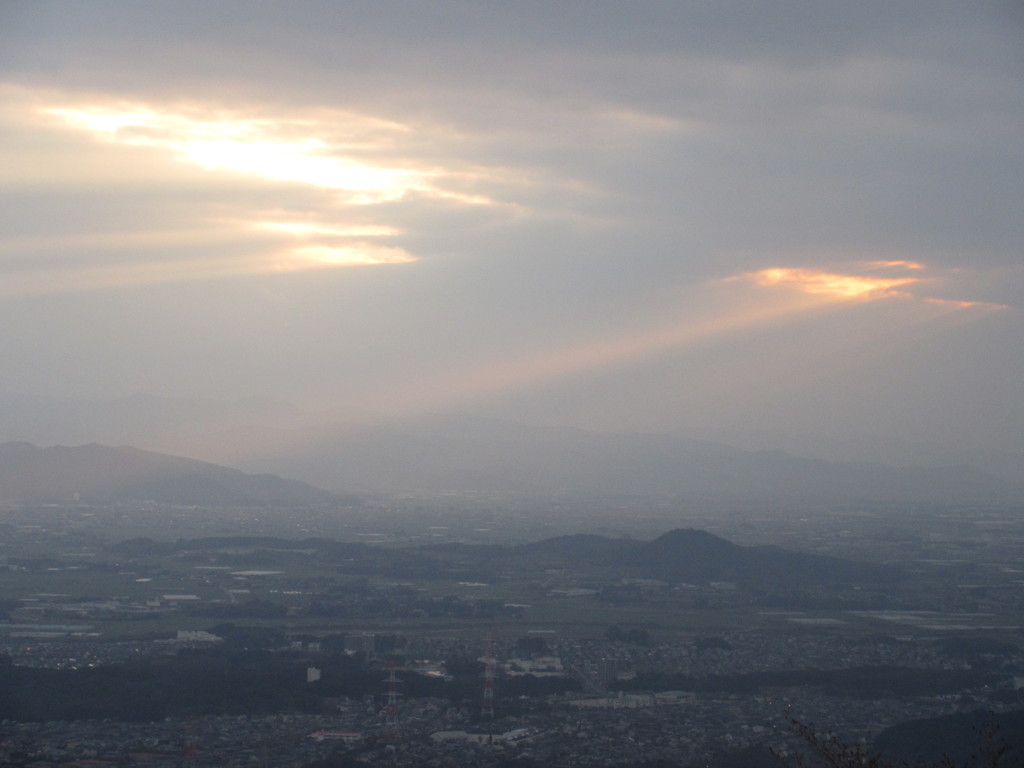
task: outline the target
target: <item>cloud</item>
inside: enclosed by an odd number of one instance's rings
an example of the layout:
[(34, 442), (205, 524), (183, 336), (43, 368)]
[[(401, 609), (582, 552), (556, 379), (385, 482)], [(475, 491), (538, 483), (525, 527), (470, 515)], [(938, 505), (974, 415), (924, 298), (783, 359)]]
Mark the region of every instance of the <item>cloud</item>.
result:
[(410, 133), (411, 127), (353, 113), (319, 113), (314, 118), (284, 119), (222, 109), (211, 119), (209, 106), (175, 107), (149, 104), (113, 103), (43, 107), (42, 113), (57, 119), (69, 128), (87, 132), (100, 141), (132, 147), (150, 147), (170, 152), (177, 158), (207, 170), (231, 172), (328, 189), (343, 195), (347, 204), (372, 204), (399, 200), (413, 195), (465, 204), (495, 204), (486, 195), (466, 193), (455, 187), (468, 176), (481, 173), (436, 166), (407, 158), (402, 162), (392, 156), (403, 135)]
[[(851, 300), (872, 301), (883, 299), (912, 299), (950, 307), (969, 308), (1008, 309), (1007, 305), (989, 302), (919, 296), (921, 285), (933, 285), (939, 281), (952, 282), (959, 270), (946, 270), (942, 277), (933, 276), (926, 266), (918, 262), (902, 260), (878, 260), (861, 263), (858, 273), (841, 273), (809, 268), (771, 267), (729, 278), (725, 281), (748, 281), (763, 287), (790, 287), (804, 293), (820, 295), (838, 300)], [(878, 272), (895, 272), (908, 273), (898, 277), (879, 275)]]
[(887, 261), (882, 260), (878, 261), (868, 262), (868, 266), (873, 268), (890, 269), (925, 270), (924, 265), (917, 262), (902, 260), (897, 260)]
[(819, 294), (841, 298), (875, 298), (905, 295), (905, 292), (895, 290), (918, 282), (917, 278), (882, 278), (863, 275), (848, 275), (832, 273), (809, 269), (776, 267), (763, 270), (744, 276), (763, 286), (790, 285), (806, 293)]
[(345, 265), (370, 265), (410, 263), (417, 260), (403, 249), (376, 245), (371, 243), (355, 243), (345, 246), (308, 245), (289, 250), (289, 264), (295, 263), (297, 268), (304, 268), (306, 262), (324, 266)]
[(975, 308), (993, 310), (1007, 310), (1011, 308), (1007, 305), (989, 302), (958, 300), (943, 299), (931, 297), (923, 299), (928, 303), (955, 308), (966, 309)]
[[(1003, 351), (1019, 346), (1021, 291), (1021, 66), (1020, 27), (987, 3), (869, 1), (857, 4), (567, 1), (494, 4), (472, 10), (461, 0), (432, 3), (310, 0), (299, 14), (287, 4), (183, 0), (172, 5), (118, 0), (81, 4), (37, 0), (5, 7), (0, 79), (21, 86), (0, 87), (0, 295), (37, 297), (5, 303), (0, 353), (27, 364), (7, 366), (1, 387), (115, 389), (261, 391), (283, 399), (319, 395), (457, 408), (524, 392), (555, 422), (579, 403), (575, 424), (645, 425), (773, 417), (762, 383), (773, 366), (792, 371), (794, 386), (836, 363), (857, 367), (886, 345), (914, 352), (877, 362), (878, 383), (864, 399), (899, 401), (901, 381), (915, 379), (914, 403), (946, 381), (952, 396), (920, 417), (946, 424), (956, 401), (1018, 404), (985, 391), (990, 382), (1020, 381), (1019, 358)], [(803, 421), (795, 402), (792, 421), (816, 430), (820, 415), (848, 413), (857, 429), (866, 423), (864, 402), (848, 407), (852, 378), (844, 374), (833, 388), (811, 383), (800, 394), (821, 411)], [(921, 363), (919, 334), (936, 339), (936, 361)], [(707, 385), (704, 406), (691, 406), (694, 379)], [(721, 394), (729, 388), (750, 407), (742, 413)], [(556, 408), (541, 401), (559, 386), (565, 395)], [(601, 398), (590, 395), (601, 378), (615, 379)], [(84, 351), (72, 369), (68, 336)], [(780, 374), (779, 397), (790, 391), (790, 374)]]
[(402, 249), (358, 242), (345, 246), (308, 245), (236, 257), (232, 256), (170, 259), (135, 257), (131, 261), (116, 263), (102, 262), (53, 267), (38, 265), (17, 270), (8, 269), (0, 286), (0, 297), (17, 298), (85, 293), (173, 283), (207, 282), (215, 280), (331, 268), (403, 264), (412, 262), (416, 259)]
[[(88, 94), (5, 85), (2, 119), (17, 137), (36, 136), (59, 148), (74, 136), (88, 143), (73, 146), (50, 162), (21, 163), (12, 178), (25, 190), (42, 183), (52, 189), (89, 189), (91, 201), (120, 197), (121, 221), (72, 227), (65, 233), (36, 230), (0, 238), (0, 264), (9, 274), (2, 295), (26, 296), (333, 267), (406, 264), (418, 260), (400, 240), (411, 236), (399, 206), (519, 211), (517, 203), (498, 200), (494, 193), (528, 184), (523, 173), (466, 161), (448, 147), (459, 139), (443, 126), (410, 125), (353, 112), (324, 109), (293, 110), (286, 116), (255, 106), (229, 108), (196, 101), (177, 103), (120, 99), (107, 94)], [(173, 226), (128, 222), (127, 207), (139, 198), (128, 190), (143, 185), (147, 200), (179, 215)], [(245, 202), (253, 195), (295, 197), (295, 190), (308, 190), (301, 204), (268, 209)], [(220, 196), (206, 203), (196, 190), (208, 188), (211, 179), (220, 179)], [(169, 190), (182, 202), (172, 207), (159, 198)], [(100, 161), (81, 161), (101, 149)]]

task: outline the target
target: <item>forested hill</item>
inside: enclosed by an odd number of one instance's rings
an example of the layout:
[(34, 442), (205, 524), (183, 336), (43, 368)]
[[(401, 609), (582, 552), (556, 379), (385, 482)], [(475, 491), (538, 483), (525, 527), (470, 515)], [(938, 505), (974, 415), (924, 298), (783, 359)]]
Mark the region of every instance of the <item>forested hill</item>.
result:
[(738, 585), (769, 587), (815, 584), (847, 584), (877, 582), (899, 576), (894, 568), (764, 546), (744, 547), (699, 529), (676, 529), (647, 542), (590, 535), (563, 536), (520, 545), (480, 545), (453, 543), (399, 548), (319, 539), (290, 540), (281, 538), (240, 536), (159, 542), (140, 538), (116, 544), (117, 551), (137, 556), (174, 552), (220, 552), (242, 557), (248, 567), (279, 567), (289, 558), (301, 556), (336, 565), (341, 572), (397, 578), (443, 578), (492, 581), (516, 574), (538, 574), (551, 569), (598, 575), (606, 581), (610, 576), (661, 580), (670, 583), (734, 582)]
[(0, 503), (39, 503), (152, 501), (169, 504), (214, 506), (245, 505), (293, 506), (338, 501), (338, 497), (308, 484), (267, 474), (251, 475), (228, 467), (126, 447), (112, 447), (96, 444), (73, 447), (58, 446), (42, 448), (24, 442), (0, 443)]

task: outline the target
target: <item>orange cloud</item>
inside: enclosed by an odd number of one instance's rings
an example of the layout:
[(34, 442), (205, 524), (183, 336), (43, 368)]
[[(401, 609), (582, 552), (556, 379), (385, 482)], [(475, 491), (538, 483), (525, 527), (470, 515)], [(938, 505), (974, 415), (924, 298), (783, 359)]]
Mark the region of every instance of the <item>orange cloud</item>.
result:
[(743, 276), (763, 286), (789, 285), (806, 293), (853, 299), (864, 298), (877, 298), (906, 295), (894, 289), (920, 282), (918, 278), (909, 277), (901, 278), (882, 278), (863, 275), (854, 275), (840, 274), (801, 268), (769, 268)]
[(934, 298), (925, 298), (924, 301), (934, 304), (959, 308), (977, 308), (995, 310), (1002, 310), (1011, 309), (1008, 305), (986, 302), (958, 300), (953, 300)]
[(868, 262), (868, 265), (875, 268), (897, 268), (913, 270), (921, 270), (925, 269), (924, 265), (917, 262), (902, 260), (881, 260)]
[[(838, 301), (849, 300), (869, 301), (894, 298), (915, 300), (957, 308), (1009, 309), (1006, 305), (976, 301), (949, 299), (921, 296), (914, 289), (941, 281), (948, 282), (956, 276), (956, 270), (935, 276), (928, 275), (926, 266), (918, 262), (901, 260), (885, 261), (861, 262), (859, 270), (840, 273), (804, 268), (774, 267), (729, 278), (725, 282), (742, 280), (766, 287), (789, 286), (803, 293), (830, 298)], [(900, 276), (881, 276), (871, 273), (878, 270), (905, 272)]]

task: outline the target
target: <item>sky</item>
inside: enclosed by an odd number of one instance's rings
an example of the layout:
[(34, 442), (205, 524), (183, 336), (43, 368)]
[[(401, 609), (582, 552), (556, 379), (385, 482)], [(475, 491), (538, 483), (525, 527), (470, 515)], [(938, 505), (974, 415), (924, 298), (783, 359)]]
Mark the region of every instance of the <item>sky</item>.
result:
[(1024, 5), (1009, 0), (825, 3), (796, 0), (773, 2), (417, 2), (5, 0), (0, 18), (0, 392), (104, 399), (144, 392), (170, 397), (277, 400), (320, 412), (349, 409), (391, 417), (457, 412), (601, 430), (661, 432), (840, 456), (844, 445), (912, 461), (951, 457), (993, 466), (1024, 455)]

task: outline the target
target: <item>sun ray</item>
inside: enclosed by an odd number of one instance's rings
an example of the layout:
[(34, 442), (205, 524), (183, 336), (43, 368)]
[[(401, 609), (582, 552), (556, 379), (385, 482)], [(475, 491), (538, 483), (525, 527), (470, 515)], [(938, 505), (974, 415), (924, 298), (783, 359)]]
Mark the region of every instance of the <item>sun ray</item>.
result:
[[(809, 295), (789, 295), (753, 302), (730, 299), (698, 316), (693, 315), (651, 325), (634, 332), (561, 346), (550, 350), (490, 364), (481, 364), (426, 380), (418, 379), (415, 385), (401, 390), (388, 389), (386, 410), (396, 416), (447, 407), (464, 406), (466, 402), (549, 383), (564, 378), (625, 363), (633, 362), (730, 334), (758, 327), (828, 306), (830, 302), (825, 297)], [(368, 410), (385, 410), (385, 403), (379, 400), (380, 391), (375, 391), (355, 400)]]
[[(655, 324), (634, 332), (566, 346), (489, 365), (479, 365), (430, 380), (418, 380), (416, 386), (402, 392), (388, 391), (388, 408), (403, 413), (454, 406), (476, 399), (541, 385), (569, 376), (634, 362), (724, 336), (767, 327), (803, 315), (848, 306), (853, 302), (915, 298), (906, 290), (924, 281), (924, 277), (885, 278), (793, 268), (770, 268), (720, 281), (719, 285), (736, 285), (740, 281), (760, 287), (788, 286), (797, 290), (769, 294), (746, 291), (716, 294), (717, 303), (694, 315)], [(929, 306), (955, 311), (962, 309), (1003, 309), (1003, 305), (924, 299)], [(362, 401), (368, 410), (384, 407), (372, 394)], [(900, 264), (900, 268), (917, 270), (925, 267)]]

